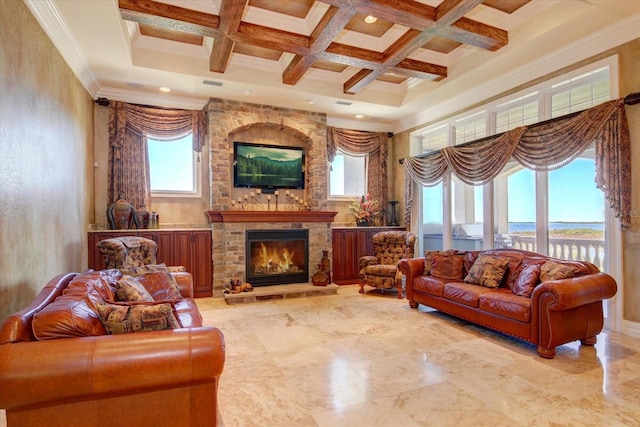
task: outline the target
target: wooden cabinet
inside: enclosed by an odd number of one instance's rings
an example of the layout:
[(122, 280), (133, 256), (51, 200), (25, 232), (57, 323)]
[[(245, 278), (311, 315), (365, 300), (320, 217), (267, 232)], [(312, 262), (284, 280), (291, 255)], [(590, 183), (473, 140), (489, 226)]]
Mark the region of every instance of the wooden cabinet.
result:
[(345, 228), (332, 228), (332, 250), (333, 254), (332, 267), (332, 282), (338, 284), (348, 284), (357, 283), (359, 274), (359, 258), (366, 255), (373, 255), (373, 243), (372, 239), (373, 235), (381, 231), (390, 230), (399, 230), (404, 231), (405, 227), (345, 227)]
[(157, 256), (157, 263), (164, 263), (169, 266), (178, 265), (184, 266), (188, 272), (192, 274), (194, 282), (194, 297), (207, 297), (212, 296), (213, 267), (212, 260), (212, 235), (210, 230), (130, 230), (126, 231), (96, 231), (88, 233), (88, 267), (97, 270), (106, 268), (102, 255), (97, 247), (97, 243), (104, 239), (125, 236), (140, 236), (155, 241), (158, 249)]

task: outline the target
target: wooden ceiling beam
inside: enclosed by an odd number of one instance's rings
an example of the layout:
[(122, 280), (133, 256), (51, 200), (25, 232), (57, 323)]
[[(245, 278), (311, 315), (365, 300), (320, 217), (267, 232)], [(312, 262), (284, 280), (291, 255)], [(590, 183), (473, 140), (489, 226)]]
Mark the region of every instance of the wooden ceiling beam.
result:
[(482, 23), (468, 19), (463, 17), (448, 27), (441, 29), (442, 36), (459, 42), (487, 50), (495, 51), (507, 45), (508, 43), (508, 32), (504, 30)]
[(237, 32), (245, 8), (248, 0), (222, 0), (220, 10), (219, 25), (220, 34), (214, 37), (214, 41), (209, 60), (210, 67), (210, 71), (221, 73), (225, 72), (232, 54), (235, 43), (228, 35)]
[(299, 55), (294, 58), (288, 66), (283, 74), (283, 83), (293, 85), (297, 84), (298, 82), (316, 61), (319, 57), (340, 33), (353, 17), (356, 12), (351, 8), (339, 8), (331, 6), (314, 29), (310, 36), (310, 54), (303, 57)]
[(245, 22), (241, 22), (239, 26), (238, 31), (230, 36), (235, 42), (240, 42), (255, 46), (291, 53), (298, 55), (307, 55), (311, 53), (310, 44), (310, 37), (298, 34)]
[(122, 18), (125, 20), (152, 25), (157, 27), (209, 37), (214, 37), (220, 33), (219, 28), (220, 21), (218, 16), (197, 11), (150, 0), (119, 0), (118, 5)]
[(448, 72), (447, 67), (439, 65), (424, 62), (408, 58), (406, 58), (394, 67), (390, 67), (386, 69), (386, 72), (391, 72), (411, 77), (434, 81), (438, 81), (447, 77)]

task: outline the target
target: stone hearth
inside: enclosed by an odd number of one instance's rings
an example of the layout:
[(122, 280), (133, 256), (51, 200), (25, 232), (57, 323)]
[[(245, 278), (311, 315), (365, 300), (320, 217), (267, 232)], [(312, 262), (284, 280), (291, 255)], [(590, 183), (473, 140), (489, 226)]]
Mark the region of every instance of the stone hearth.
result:
[(243, 292), (236, 294), (224, 294), (225, 301), (229, 304), (234, 304), (255, 302), (278, 299), (288, 299), (302, 297), (316, 296), (337, 294), (339, 286), (334, 284), (330, 284), (326, 286), (315, 286), (311, 284), (289, 284), (283, 285), (264, 286), (255, 288), (250, 292)]

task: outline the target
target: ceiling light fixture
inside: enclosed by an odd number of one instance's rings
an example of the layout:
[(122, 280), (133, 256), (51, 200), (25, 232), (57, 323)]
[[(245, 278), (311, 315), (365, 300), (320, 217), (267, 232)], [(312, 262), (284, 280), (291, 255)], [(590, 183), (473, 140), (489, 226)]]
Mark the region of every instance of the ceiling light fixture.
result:
[(316, 102), (316, 100), (314, 99), (308, 99), (305, 101), (309, 104), (314, 105)]
[(242, 92), (243, 94), (248, 95), (252, 94), (253, 92), (252, 90), (248, 89), (244, 89)]
[(369, 15), (365, 17), (364, 21), (369, 24), (373, 23), (377, 21), (377, 18), (371, 15)]
[(364, 118), (364, 115), (363, 114), (359, 114), (355, 116), (355, 118), (360, 119)]
[(162, 92), (170, 92), (171, 90), (170, 88), (166, 87), (161, 87), (158, 89)]

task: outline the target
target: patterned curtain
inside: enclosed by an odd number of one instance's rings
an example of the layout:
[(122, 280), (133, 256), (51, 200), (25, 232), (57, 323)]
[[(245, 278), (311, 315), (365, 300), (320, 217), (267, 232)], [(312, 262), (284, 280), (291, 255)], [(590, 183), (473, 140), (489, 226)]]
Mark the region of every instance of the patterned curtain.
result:
[(179, 139), (191, 133), (193, 134), (193, 151), (200, 153), (206, 141), (207, 133), (207, 116), (205, 111), (166, 109), (155, 107), (140, 106), (121, 102), (110, 101), (109, 106), (109, 146), (108, 193), (108, 205), (122, 197), (137, 209), (142, 208), (150, 209), (150, 192), (149, 169), (146, 137), (151, 135), (154, 139), (168, 141)]
[(339, 129), (332, 127), (327, 127), (327, 145), (328, 161), (331, 163), (334, 159), (338, 149), (352, 156), (367, 156), (367, 193), (371, 195), (371, 198), (379, 202), (381, 209), (385, 209), (388, 202), (387, 164), (388, 142), (388, 137), (387, 133), (379, 133), (363, 131)]
[[(524, 167), (538, 171), (546, 171), (561, 168), (576, 158), (595, 142), (596, 150), (596, 185), (603, 193), (623, 229), (630, 226), (631, 198), (631, 171), (630, 140), (623, 99), (607, 102), (570, 117), (556, 119), (512, 130), (503, 134), (458, 146), (447, 147), (423, 157), (411, 157), (403, 160), (407, 177), (425, 186), (433, 186), (440, 182), (447, 172), (452, 171), (463, 181), (471, 185), (479, 185), (489, 182), (498, 175), (508, 160), (512, 157)], [(413, 203), (405, 203), (405, 217), (410, 214)], [(405, 186), (412, 186), (411, 180), (405, 180)]]

